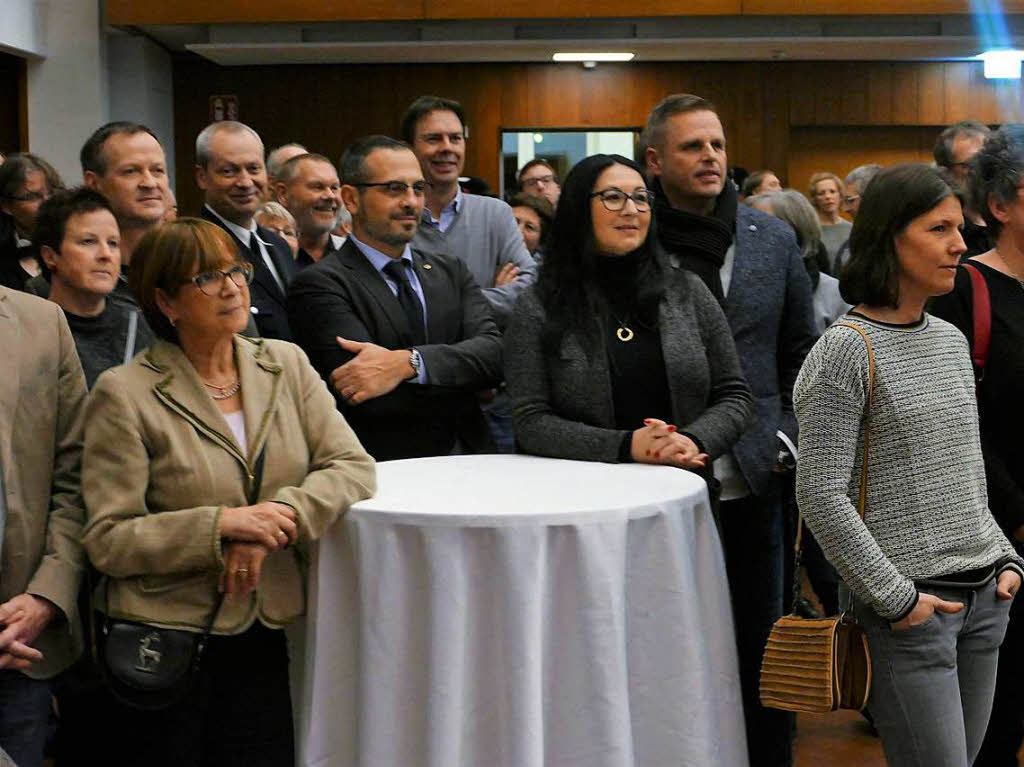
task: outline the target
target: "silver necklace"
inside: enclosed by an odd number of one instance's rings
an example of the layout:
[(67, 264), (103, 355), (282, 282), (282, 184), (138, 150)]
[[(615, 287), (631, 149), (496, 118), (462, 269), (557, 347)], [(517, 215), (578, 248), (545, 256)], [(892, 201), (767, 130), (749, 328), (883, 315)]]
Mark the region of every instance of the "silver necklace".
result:
[(227, 386), (220, 386), (203, 381), (203, 384), (208, 388), (217, 390), (218, 393), (211, 393), (211, 397), (216, 400), (225, 400), (230, 398), (237, 394), (241, 387), (240, 377), (231, 384)]
[(1024, 291), (1024, 278), (1021, 278), (1011, 267), (997, 248), (995, 252), (999, 259), (1012, 277), (1016, 280), (1020, 286)]

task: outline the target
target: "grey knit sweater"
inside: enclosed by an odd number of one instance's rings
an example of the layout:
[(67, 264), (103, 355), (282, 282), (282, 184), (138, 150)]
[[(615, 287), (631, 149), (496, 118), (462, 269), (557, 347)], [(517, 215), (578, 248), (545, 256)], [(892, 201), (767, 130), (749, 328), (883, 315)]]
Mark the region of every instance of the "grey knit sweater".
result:
[[(464, 193), (461, 206), (447, 230), (443, 232), (426, 223), (421, 223), (412, 243), (412, 247), (431, 254), (444, 254), (459, 258), (464, 262), (489, 301), (499, 328), (504, 328), (520, 291), (534, 281), (536, 265), (526, 248), (509, 205), (500, 200)], [(516, 280), (500, 287), (494, 287), (494, 279), (500, 266), (513, 262), (520, 270)]]
[(853, 592), (887, 619), (897, 620), (912, 609), (918, 596), (914, 581), (994, 566), (1019, 568), (1024, 564), (996, 524), (988, 508), (972, 371), (966, 339), (953, 325), (928, 315), (917, 325), (902, 327), (885, 325), (846, 315), (838, 321), (857, 324), (867, 332), (874, 349), (876, 373), (872, 411), (865, 520), (861, 521), (856, 508), (863, 451), (863, 416), (867, 403), (868, 361), (865, 342), (854, 329), (837, 325), (830, 326), (808, 355), (795, 385), (794, 402), (800, 429), (800, 456), (797, 472), (797, 498), (801, 512), (828, 557)]

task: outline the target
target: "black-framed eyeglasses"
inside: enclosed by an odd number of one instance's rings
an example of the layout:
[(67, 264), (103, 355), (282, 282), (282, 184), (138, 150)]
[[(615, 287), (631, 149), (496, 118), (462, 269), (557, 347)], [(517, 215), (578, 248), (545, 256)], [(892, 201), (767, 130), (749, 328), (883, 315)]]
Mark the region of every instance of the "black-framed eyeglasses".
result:
[(254, 272), (251, 264), (236, 264), (225, 270), (213, 269), (199, 273), (185, 282), (194, 284), (204, 295), (213, 296), (219, 294), (223, 287), (225, 278), (229, 278), (239, 288), (251, 284)]
[(601, 191), (592, 193), (590, 197), (600, 197), (603, 205), (609, 212), (617, 212), (623, 210), (627, 200), (632, 200), (638, 212), (644, 212), (649, 211), (653, 203), (654, 195), (653, 191), (648, 189), (637, 189), (630, 195), (620, 189), (612, 187)]
[(523, 180), (522, 185), (524, 187), (538, 187), (543, 184), (552, 184), (556, 182), (555, 176), (552, 174), (546, 174), (548, 175), (539, 176)]
[(416, 197), (424, 195), (425, 191), (427, 185), (425, 181), (420, 181), (409, 184), (405, 182), (394, 180), (395, 181), (377, 182), (367, 182), (352, 184), (358, 188), (378, 187), (384, 189), (386, 194), (392, 197), (403, 197), (411, 187)]

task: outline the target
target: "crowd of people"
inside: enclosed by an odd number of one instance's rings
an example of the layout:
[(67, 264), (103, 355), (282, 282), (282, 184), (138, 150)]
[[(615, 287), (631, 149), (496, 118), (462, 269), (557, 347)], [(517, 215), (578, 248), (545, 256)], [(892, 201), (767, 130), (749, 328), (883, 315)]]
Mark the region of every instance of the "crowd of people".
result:
[[(0, 167), (0, 334), (10, 368), (0, 388), (0, 746), (22, 767), (38, 767), (48, 749), (58, 764), (288, 765), (295, 759), (285, 626), (304, 614), (305, 548), (353, 504), (375, 493), (374, 461), (453, 454), (519, 451), (574, 460), (660, 464), (695, 472), (706, 481), (720, 535), (731, 597), (750, 765), (791, 766), (794, 720), (758, 701), (759, 670), (770, 628), (790, 605), (786, 511), (795, 500), (814, 537), (808, 571), (824, 611), (848, 610), (868, 634), (875, 674), (869, 710), (891, 766), (1013, 765), (1024, 735), (1023, 660), (999, 646), (1024, 636), (1024, 619), (1011, 604), (1024, 574), (1024, 464), (1012, 440), (1024, 427), (1014, 383), (1024, 371), (1024, 127), (957, 123), (937, 139), (934, 165), (859, 166), (845, 175), (815, 173), (805, 195), (765, 168), (742, 178), (728, 164), (726, 134), (712, 102), (678, 93), (651, 108), (638, 161), (609, 153), (586, 157), (561, 180), (551, 161), (536, 157), (521, 168), (508, 202), (462, 189), (468, 128), (460, 103), (431, 95), (411, 103), (393, 137), (373, 135), (352, 143), (337, 163), (295, 142), (268, 151), (256, 130), (237, 121), (212, 122), (195, 140), (195, 180), (205, 203), (195, 217), (179, 217), (161, 142), (146, 126), (123, 121), (100, 126), (81, 148), (82, 183), (70, 189), (39, 154), (10, 154)], [(185, 680), (141, 692), (124, 680), (151, 665), (159, 642), (184, 654)], [(866, 515), (857, 511), (861, 476), (866, 478)], [(96, 738), (117, 721), (116, 738)]]

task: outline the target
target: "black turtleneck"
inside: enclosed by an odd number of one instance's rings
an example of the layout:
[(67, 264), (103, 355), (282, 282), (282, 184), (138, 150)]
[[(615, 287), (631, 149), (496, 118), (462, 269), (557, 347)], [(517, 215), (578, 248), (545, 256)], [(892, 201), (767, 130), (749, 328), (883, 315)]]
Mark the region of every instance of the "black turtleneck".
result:
[[(666, 373), (656, 309), (645, 314), (638, 309), (636, 297), (636, 278), (640, 263), (633, 255), (597, 258), (598, 287), (609, 307), (601, 327), (609, 363), (616, 428), (631, 431), (643, 426), (643, 419), (653, 417), (672, 423), (671, 399)], [(618, 336), (621, 328), (624, 337), (626, 327), (634, 333), (630, 341), (623, 341)]]

